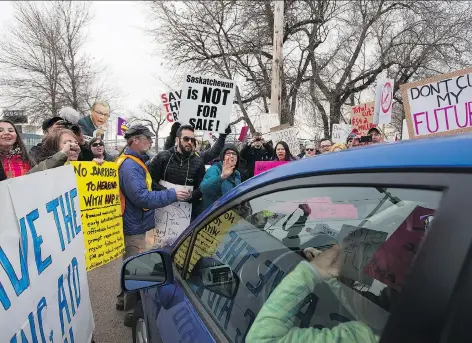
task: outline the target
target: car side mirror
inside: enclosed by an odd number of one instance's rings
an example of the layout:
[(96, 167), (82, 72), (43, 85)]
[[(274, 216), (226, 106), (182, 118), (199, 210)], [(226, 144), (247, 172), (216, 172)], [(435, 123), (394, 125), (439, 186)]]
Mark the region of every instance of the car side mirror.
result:
[(172, 259), (168, 253), (161, 251), (149, 251), (129, 258), (123, 262), (121, 273), (121, 287), (126, 292), (130, 292), (156, 286), (159, 287), (173, 283), (173, 278)]
[(236, 296), (239, 285), (239, 276), (231, 269), (229, 265), (222, 263), (216, 259), (211, 257), (202, 257), (195, 266), (191, 274), (189, 282), (226, 298), (232, 299)]

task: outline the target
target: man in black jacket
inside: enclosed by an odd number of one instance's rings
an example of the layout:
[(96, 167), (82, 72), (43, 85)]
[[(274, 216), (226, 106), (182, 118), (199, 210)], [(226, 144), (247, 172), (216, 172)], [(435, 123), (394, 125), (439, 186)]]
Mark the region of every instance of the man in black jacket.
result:
[(246, 173), (249, 178), (254, 176), (254, 172), (255, 166), (256, 161), (270, 161), (274, 154), (274, 150), (271, 141), (265, 142), (263, 138), (261, 133), (255, 132), (251, 141), (246, 144), (243, 148), (240, 153), (242, 159), (246, 160), (247, 169), (247, 173)]
[[(211, 161), (219, 157), (222, 150), (224, 146), (227, 135), (231, 133), (231, 129), (229, 125), (226, 129), (224, 134), (220, 134), (218, 138), (211, 148), (207, 150), (201, 151), (197, 154), (203, 159), (204, 164), (210, 164)], [(175, 122), (171, 128), (170, 135), (166, 139), (164, 147), (164, 150), (168, 150), (172, 148), (175, 144), (176, 140), (176, 135), (178, 130), (181, 126), (180, 122)]]
[(198, 214), (199, 205), (202, 195), (199, 186), (205, 174), (205, 168), (203, 159), (195, 152), (196, 142), (193, 126), (188, 125), (183, 125), (177, 131), (175, 141), (175, 146), (161, 152), (153, 158), (149, 165), (149, 171), (153, 180), (152, 185), (153, 190), (159, 191), (166, 189), (158, 182), (162, 180), (173, 184), (187, 186), (193, 186), (193, 191), (187, 201), (192, 204), (192, 221)]

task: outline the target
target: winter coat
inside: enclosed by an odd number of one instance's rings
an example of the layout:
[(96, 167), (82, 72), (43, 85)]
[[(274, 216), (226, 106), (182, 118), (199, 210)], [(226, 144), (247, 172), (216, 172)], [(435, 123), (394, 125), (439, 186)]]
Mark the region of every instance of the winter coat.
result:
[(41, 162), (40, 162), (29, 171), (28, 174), (30, 174), (47, 170), (62, 166), (66, 163), (68, 158), (67, 154), (64, 153), (60, 151)]
[[(126, 199), (126, 205), (123, 217), (123, 227), (125, 235), (132, 235), (141, 234), (155, 227), (154, 210), (171, 204), (177, 201), (175, 189), (159, 191), (148, 191), (145, 179), (146, 175), (145, 170), (136, 162), (129, 158), (121, 164), (119, 171), (119, 176), (120, 188)], [(145, 158), (129, 148), (126, 148), (124, 153), (138, 158), (145, 162)], [(142, 209), (149, 209), (147, 212)]]
[(3, 167), (3, 165), (4, 164), (0, 163), (0, 181), (3, 181), (7, 179), (7, 177)]
[(200, 189), (202, 193), (203, 197), (203, 211), (209, 207), (217, 200), (222, 196), (241, 183), (241, 177), (240, 172), (236, 169), (229, 177), (224, 180), (221, 179), (221, 175), (223, 166), (223, 162), (217, 162), (210, 167), (207, 171), (203, 180), (200, 185)]
[(42, 143), (38, 143), (38, 144), (30, 148), (29, 154), (32, 160), (36, 163), (38, 164), (41, 153), (41, 149)]
[(253, 147), (249, 144), (246, 144), (243, 148), (240, 153), (241, 158), (246, 161), (246, 167), (248, 179), (254, 176), (255, 163), (258, 161), (270, 161), (274, 153), (274, 150), (271, 142), (270, 141), (262, 145), (260, 149)]
[[(202, 159), (205, 165), (206, 164), (210, 164), (211, 161), (219, 157), (221, 151), (224, 146), (226, 138), (227, 135), (223, 134), (220, 134), (217, 140), (212, 146), (210, 149), (203, 151), (198, 152), (198, 154)], [(169, 136), (166, 140), (164, 148), (166, 150), (168, 150), (174, 147), (175, 143), (175, 136), (174, 134), (173, 139), (169, 139), (173, 136)]]
[[(286, 276), (274, 290), (259, 312), (246, 337), (246, 343), (267, 343), (272, 342), (285, 343), (321, 343), (350, 342), (375, 343), (379, 342), (379, 337), (373, 333), (369, 326), (359, 321), (350, 321), (342, 323), (330, 329), (326, 328), (319, 329), (311, 327), (307, 328), (293, 328), (294, 318), (306, 303), (304, 300), (315, 290), (315, 286), (323, 281), (317, 269), (311, 264), (303, 260), (295, 269)], [(335, 294), (341, 302), (340, 294)], [(329, 279), (328, 283), (334, 281)], [(329, 287), (335, 291), (332, 286)]]
[(178, 152), (176, 146), (168, 150), (162, 151), (153, 158), (149, 164), (149, 171), (153, 180), (153, 190), (163, 190), (167, 189), (158, 183), (162, 180), (178, 185), (182, 185), (193, 186), (193, 191), (189, 202), (193, 204), (192, 211), (195, 216), (197, 214), (196, 210), (202, 195), (199, 186), (205, 174), (205, 168), (203, 160), (196, 152), (187, 157), (183, 156)]

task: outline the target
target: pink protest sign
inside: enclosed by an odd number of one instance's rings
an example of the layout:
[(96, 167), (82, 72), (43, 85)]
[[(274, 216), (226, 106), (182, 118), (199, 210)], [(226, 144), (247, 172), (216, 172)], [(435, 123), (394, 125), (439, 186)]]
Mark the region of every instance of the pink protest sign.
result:
[(255, 164), (254, 174), (255, 176), (266, 171), (274, 168), (281, 165), (288, 163), (288, 161), (257, 161)]
[(358, 219), (358, 213), (356, 207), (352, 204), (344, 204), (322, 203), (318, 203), (310, 204), (311, 212), (309, 218), (314, 220), (325, 219), (337, 218), (348, 219)]
[(417, 206), (398, 228), (382, 245), (372, 257), (371, 261), (367, 265), (364, 270), (365, 273), (394, 289), (400, 291), (404, 285), (407, 274), (413, 261), (414, 257), (420, 246), (422, 240), (425, 235), (427, 222), (424, 218), (435, 214), (434, 210)]

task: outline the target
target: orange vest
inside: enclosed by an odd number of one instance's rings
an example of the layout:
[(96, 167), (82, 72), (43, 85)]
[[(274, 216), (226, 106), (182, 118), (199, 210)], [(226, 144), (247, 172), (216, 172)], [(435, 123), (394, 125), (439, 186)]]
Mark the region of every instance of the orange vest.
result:
[[(146, 173), (145, 179), (148, 191), (152, 191), (152, 179), (147, 167), (140, 159), (132, 155), (128, 155), (123, 153), (123, 154), (118, 157), (115, 162), (116, 162), (118, 166), (118, 171), (124, 161), (128, 158), (132, 159), (133, 161), (137, 163), (145, 170), (145, 175)], [(123, 215), (125, 210), (126, 204), (126, 198), (122, 192), (120, 187), (120, 198), (122, 215)], [(143, 211), (147, 211), (150, 209), (147, 209), (143, 208)]]

